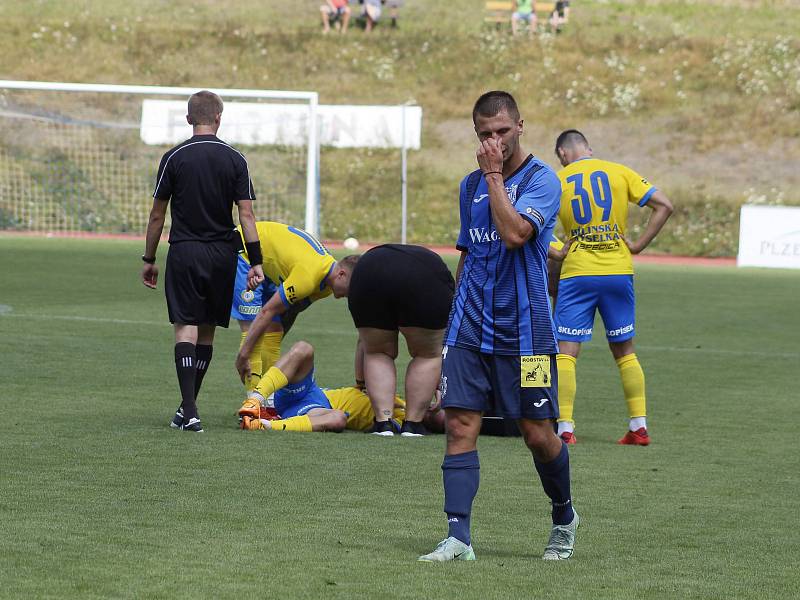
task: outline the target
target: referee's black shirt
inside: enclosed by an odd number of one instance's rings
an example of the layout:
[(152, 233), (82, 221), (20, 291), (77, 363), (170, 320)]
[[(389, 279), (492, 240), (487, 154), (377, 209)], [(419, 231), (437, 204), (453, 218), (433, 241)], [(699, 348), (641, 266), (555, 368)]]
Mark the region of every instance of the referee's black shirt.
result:
[(159, 165), (154, 198), (171, 201), (171, 214), (172, 222), (169, 237), (169, 243), (188, 241), (226, 241), (232, 239), (234, 232), (232, 213), (233, 204), (240, 199), (255, 199), (255, 194), (250, 180), (247, 162), (241, 153), (215, 136), (216, 135), (196, 135), (165, 153)]

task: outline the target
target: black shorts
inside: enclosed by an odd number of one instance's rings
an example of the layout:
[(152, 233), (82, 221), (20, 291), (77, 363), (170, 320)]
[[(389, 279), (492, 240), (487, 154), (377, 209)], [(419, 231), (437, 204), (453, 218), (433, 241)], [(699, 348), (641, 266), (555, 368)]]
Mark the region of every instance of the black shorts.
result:
[(435, 330), (444, 329), (447, 325), (455, 285), (451, 272), (439, 255), (423, 247), (411, 245), (387, 244), (370, 249), (357, 262), (351, 277), (348, 295), (348, 305), (356, 328), (367, 327), (395, 331), (402, 327), (417, 327)]
[(234, 244), (226, 241), (212, 242), (185, 241), (171, 244), (166, 260), (165, 289), (170, 323), (192, 325), (209, 324), (227, 327), (229, 323), (237, 265), (237, 256)]

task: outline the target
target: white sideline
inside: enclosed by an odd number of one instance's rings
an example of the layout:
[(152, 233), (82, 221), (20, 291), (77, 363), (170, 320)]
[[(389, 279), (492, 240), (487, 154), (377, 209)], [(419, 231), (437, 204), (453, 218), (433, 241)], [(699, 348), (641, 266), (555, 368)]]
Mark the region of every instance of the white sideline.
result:
[[(693, 348), (666, 346), (637, 345), (636, 349), (654, 351), (716, 354), (721, 355), (756, 356), (788, 358), (800, 358), (800, 352), (795, 353), (789, 352), (744, 351), (714, 348)], [(139, 325), (168, 326), (171, 324), (161, 321), (145, 321), (98, 317), (91, 317), (68, 315), (55, 315), (27, 314), (8, 312), (4, 313), (0, 312), (0, 319), (7, 318), (19, 318), (39, 320), (54, 320), (88, 322)], [(315, 333), (320, 334), (334, 335), (339, 334), (340, 330), (315, 329)]]

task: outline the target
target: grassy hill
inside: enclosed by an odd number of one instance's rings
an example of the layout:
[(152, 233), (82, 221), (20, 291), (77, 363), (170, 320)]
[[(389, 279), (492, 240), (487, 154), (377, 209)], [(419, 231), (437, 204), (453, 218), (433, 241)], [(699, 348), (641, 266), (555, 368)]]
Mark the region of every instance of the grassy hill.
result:
[[(481, 0), (406, 0), (397, 30), (381, 26), (370, 36), (355, 28), (346, 36), (320, 34), (318, 0), (238, 0), (223, 7), (216, 1), (121, 0), (64, 2), (43, 0), (0, 5), (0, 77), (13, 79), (318, 90), (323, 103), (419, 103), (424, 109), (423, 150), (411, 154), (409, 168), (409, 235), (415, 242), (452, 243), (458, 225), (453, 193), (461, 176), (474, 167), (474, 141), (469, 114), (474, 99), (486, 89), (506, 89), (517, 95), (526, 123), (525, 147), (555, 165), (552, 144), (563, 128), (576, 127), (586, 132), (597, 156), (630, 164), (667, 193), (678, 207), (675, 216), (655, 245), (658, 250), (690, 254), (725, 255), (736, 252), (739, 204), (746, 202), (798, 204), (800, 141), (800, 42), (800, 3), (796, 0), (737, 1), (733, 0), (575, 0), (571, 22), (562, 35), (542, 34), (533, 41), (484, 26)], [(323, 149), (321, 170), (323, 235), (330, 238), (397, 239), (399, 235), (399, 157), (397, 152)]]

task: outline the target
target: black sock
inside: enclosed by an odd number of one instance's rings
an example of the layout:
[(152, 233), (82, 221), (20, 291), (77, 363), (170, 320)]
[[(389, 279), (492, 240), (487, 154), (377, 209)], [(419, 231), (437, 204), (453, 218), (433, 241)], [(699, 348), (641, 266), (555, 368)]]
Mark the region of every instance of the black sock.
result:
[(194, 389), (194, 397), (196, 401), (205, 375), (207, 371), (212, 358), (213, 348), (211, 345), (206, 345), (198, 344), (196, 347), (196, 373)]
[(194, 344), (186, 342), (180, 342), (175, 344), (174, 350), (176, 370), (182, 401), (180, 406), (183, 410), (184, 418), (187, 423), (192, 418), (197, 418), (197, 412), (194, 395), (196, 376), (196, 348)]

